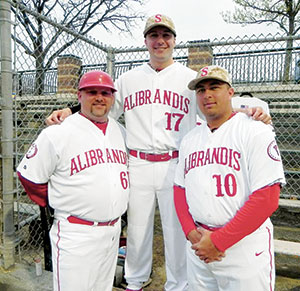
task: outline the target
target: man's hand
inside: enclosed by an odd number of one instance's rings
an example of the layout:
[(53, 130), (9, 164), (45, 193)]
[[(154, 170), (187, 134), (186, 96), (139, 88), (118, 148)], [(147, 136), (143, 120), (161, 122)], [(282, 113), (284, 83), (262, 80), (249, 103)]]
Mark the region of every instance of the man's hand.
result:
[(225, 255), (226, 254), (218, 250), (212, 242), (210, 238), (210, 236), (212, 232), (204, 229), (202, 228), (198, 228), (197, 230), (201, 235), (201, 239), (199, 242), (195, 243), (192, 245), (192, 249), (195, 250), (195, 254), (202, 260), (206, 263), (209, 263), (215, 261), (221, 261)]
[(271, 116), (265, 112), (264, 111), (261, 107), (255, 107), (251, 108), (247, 108), (247, 114), (253, 118), (255, 120), (264, 122), (266, 124), (271, 124), (272, 120), (271, 121)]
[(195, 229), (191, 231), (190, 231), (187, 236), (188, 240), (192, 243), (190, 244), (194, 244), (200, 241), (202, 236), (200, 232)]
[(46, 125), (50, 125), (59, 124), (66, 118), (71, 115), (72, 115), (70, 108), (63, 108), (65, 109), (53, 111), (51, 115), (47, 117), (45, 121)]

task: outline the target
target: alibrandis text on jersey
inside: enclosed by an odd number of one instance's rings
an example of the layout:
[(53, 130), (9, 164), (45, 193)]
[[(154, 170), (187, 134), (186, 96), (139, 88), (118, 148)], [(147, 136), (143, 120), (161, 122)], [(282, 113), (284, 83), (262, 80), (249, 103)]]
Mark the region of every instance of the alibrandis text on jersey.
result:
[(251, 193), (265, 186), (278, 182), (284, 182), (284, 177), (280, 155), (273, 133), (270, 127), (260, 122), (253, 121), (242, 113), (238, 113), (215, 131), (211, 132), (206, 123), (194, 129), (184, 137), (180, 148), (179, 163), (176, 173), (175, 184), (185, 188), (187, 197), (190, 207), (189, 211), (196, 220), (208, 225), (216, 227), (222, 226), (228, 222), (242, 206), (248, 198)]
[(241, 168), (240, 161), (241, 157), (241, 153), (231, 148), (223, 147), (215, 147), (213, 148), (208, 148), (204, 150), (196, 151), (190, 154), (185, 159), (185, 175), (192, 169), (196, 167), (203, 167), (207, 165), (212, 165), (216, 164), (230, 167), (239, 172)]
[(82, 153), (77, 154), (76, 157), (72, 157), (70, 161), (70, 176), (78, 173), (86, 169), (102, 163), (116, 163), (124, 165), (127, 165), (127, 159), (128, 161), (127, 153), (122, 150), (116, 149), (110, 149), (106, 148), (104, 151), (99, 148), (94, 148), (96, 149), (91, 149)]
[(144, 90), (138, 91), (124, 98), (124, 112), (131, 110), (136, 107), (151, 104), (156, 104), (165, 105), (173, 108), (183, 112), (187, 114), (189, 111), (190, 99), (169, 90), (165, 90), (157, 89), (153, 91), (149, 90)]

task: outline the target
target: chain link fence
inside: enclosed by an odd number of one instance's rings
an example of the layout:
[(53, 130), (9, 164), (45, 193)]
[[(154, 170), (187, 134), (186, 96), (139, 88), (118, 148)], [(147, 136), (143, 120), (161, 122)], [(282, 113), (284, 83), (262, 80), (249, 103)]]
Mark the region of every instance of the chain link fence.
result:
[[(18, 6), (11, 15), (12, 20), (11, 28), (12, 35), (1, 35), (1, 41), (12, 42), (11, 63), (12, 87), (5, 88), (11, 92), (13, 132), (13, 154), (14, 170), (33, 141), (45, 126), (45, 119), (53, 110), (77, 104), (76, 86), (80, 77), (87, 70), (101, 69), (112, 75), (114, 79), (124, 72), (148, 61), (148, 53), (145, 48), (111, 48), (59, 25), (53, 21), (31, 11), (27, 7)], [(175, 60), (196, 69), (205, 64), (215, 64), (223, 66), (232, 74), (234, 87), (237, 95), (247, 91), (268, 103), (282, 156), (288, 185), (282, 191), (281, 198), (292, 199), (300, 199), (300, 151), (299, 147), (300, 133), (300, 36), (289, 37), (269, 35), (249, 38), (202, 40), (178, 44), (173, 52)], [(31, 202), (23, 190), (14, 171), (14, 193), (12, 202), (15, 260), (31, 264), (37, 256), (44, 257), (43, 243), (46, 229), (49, 225), (41, 222), (41, 217), (50, 215), (41, 212), (40, 208)], [(25, 15), (37, 19), (41, 24), (43, 41), (32, 43), (28, 34), (18, 20)], [(8, 221), (3, 210), (7, 200), (2, 190), (1, 197), (1, 223), (5, 233), (5, 225)], [(2, 175), (1, 180), (3, 186), (6, 169), (3, 165), (3, 156), (1, 156)], [(3, 69), (4, 59), (1, 50), (1, 78), (4, 73)], [(2, 101), (1, 111), (2, 115), (1, 131), (3, 132), (3, 105)], [(292, 42), (292, 49), (286, 49), (287, 42)], [(5, 240), (1, 240), (2, 249), (6, 249)], [(1, 82), (1, 86), (8, 86), (6, 82)], [(2, 134), (1, 149), (4, 142)], [(0, 26), (4, 25), (0, 18)], [(47, 269), (47, 259), (44, 265)]]

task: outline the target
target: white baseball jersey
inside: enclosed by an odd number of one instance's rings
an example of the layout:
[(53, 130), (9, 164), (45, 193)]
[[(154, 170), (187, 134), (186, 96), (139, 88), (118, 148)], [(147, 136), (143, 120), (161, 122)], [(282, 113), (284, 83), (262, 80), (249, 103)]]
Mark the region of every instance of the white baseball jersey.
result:
[(212, 133), (205, 122), (186, 135), (182, 142), (180, 149), (179, 162), (174, 183), (185, 188), (189, 211), (195, 220), (212, 227), (221, 227), (233, 218), (238, 210), (244, 205), (251, 193), (265, 186), (279, 182), (285, 184), (283, 169), (279, 151), (271, 128), (261, 122), (254, 121), (243, 113), (238, 113)]
[(270, 114), (268, 103), (258, 98), (254, 97), (244, 97), (236, 96), (232, 98), (232, 107), (235, 108), (247, 108), (258, 107), (258, 106), (263, 108), (264, 112), (265, 112), (268, 114)]
[(121, 75), (115, 84), (118, 91), (116, 94), (116, 100), (111, 112), (112, 117), (118, 118), (124, 111), (127, 133), (127, 144), (128, 148), (148, 152), (160, 152), (178, 149), (182, 137), (194, 127), (196, 123), (196, 115), (197, 109), (195, 93), (187, 88), (188, 82), (196, 76), (196, 72), (176, 62), (159, 72), (152, 69), (147, 63)]
[(49, 205), (56, 210), (88, 220), (99, 221), (107, 221), (118, 217), (126, 211), (128, 196), (127, 155), (122, 131), (120, 125), (110, 117), (105, 136), (99, 128), (88, 119), (77, 113), (65, 120), (62, 124), (49, 127), (43, 130), (31, 147), (17, 168), (23, 177), (32, 182), (39, 184), (48, 182)]

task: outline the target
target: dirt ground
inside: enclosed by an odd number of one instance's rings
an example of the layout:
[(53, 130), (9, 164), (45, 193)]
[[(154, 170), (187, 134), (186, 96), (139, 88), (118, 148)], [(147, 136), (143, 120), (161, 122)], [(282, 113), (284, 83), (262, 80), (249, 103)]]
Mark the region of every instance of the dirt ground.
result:
[[(152, 280), (150, 284), (144, 288), (144, 291), (164, 291), (163, 286), (165, 281), (164, 258), (163, 244), (162, 231), (160, 221), (159, 213), (157, 210), (155, 217), (154, 241), (153, 248), (153, 266), (152, 277), (151, 275)], [(276, 286), (275, 291), (300, 291), (300, 279), (294, 279), (278, 276), (276, 278)], [(114, 291), (121, 290), (123, 289), (114, 289)]]

